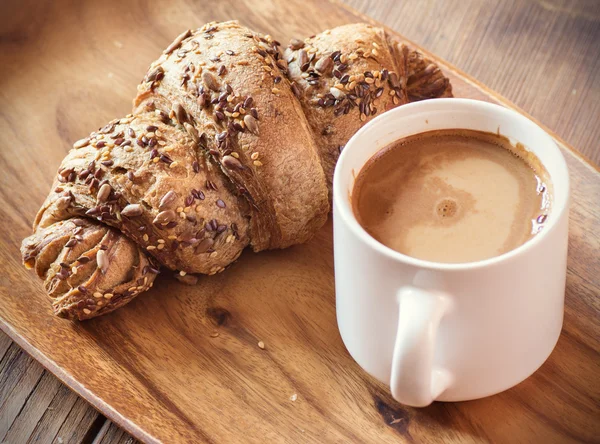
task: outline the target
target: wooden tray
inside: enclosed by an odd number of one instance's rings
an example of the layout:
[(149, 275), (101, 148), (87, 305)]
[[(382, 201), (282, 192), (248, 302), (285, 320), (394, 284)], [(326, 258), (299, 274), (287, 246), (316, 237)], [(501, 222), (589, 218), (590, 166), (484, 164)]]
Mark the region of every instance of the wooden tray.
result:
[[(0, 220), (5, 231), (0, 242), (0, 327), (73, 390), (136, 437), (151, 442), (396, 442), (400, 439), (420, 442), (501, 440), (546, 442), (593, 441), (600, 437), (600, 326), (598, 257), (600, 250), (600, 174), (560, 139), (572, 176), (573, 194), (564, 331), (552, 356), (534, 376), (507, 392), (485, 399), (461, 403), (437, 403), (425, 409), (409, 409), (393, 401), (386, 388), (361, 371), (346, 352), (337, 330), (334, 305), (331, 223), (327, 224), (312, 242), (286, 250), (254, 254), (247, 251), (231, 269), (218, 276), (202, 278), (197, 287), (188, 287), (162, 275), (152, 291), (111, 315), (86, 323), (72, 323), (52, 317), (39, 281), (22, 267), (18, 249), (62, 159), (72, 142), (114, 117), (127, 114), (138, 82), (148, 65), (181, 30), (211, 21), (238, 17), (244, 23), (284, 41), (349, 22), (368, 20), (337, 3), (314, 0), (214, 1), (201, 6), (182, 0), (162, 3), (64, 0), (43, 3), (26, 0), (2, 6), (10, 11), (11, 22), (3, 25), (1, 60), (2, 72), (0, 135)], [(439, 62), (453, 83), (455, 95), (512, 105), (447, 64)]]

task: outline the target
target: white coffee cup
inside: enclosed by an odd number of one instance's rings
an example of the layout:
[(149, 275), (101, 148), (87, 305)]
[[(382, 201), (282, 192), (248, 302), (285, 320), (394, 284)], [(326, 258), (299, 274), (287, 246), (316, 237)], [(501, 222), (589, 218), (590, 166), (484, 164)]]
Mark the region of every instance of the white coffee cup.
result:
[[(425, 406), (434, 401), (462, 401), (488, 396), (505, 390), (524, 380), (542, 365), (554, 348), (562, 329), (568, 237), (569, 178), (566, 163), (555, 141), (536, 124), (517, 112), (489, 103), (465, 99), (437, 99), (408, 104), (384, 113), (363, 127), (346, 145), (337, 164), (334, 177), (334, 240), (337, 319), (342, 338), (349, 352), (359, 365), (370, 374), (391, 387), (391, 393), (398, 402), (413, 406)], [(354, 216), (350, 199), (355, 179), (363, 166), (375, 153), (392, 142), (410, 135), (433, 130), (454, 128), (498, 132), (514, 142), (519, 142), (538, 157), (548, 172), (553, 186), (553, 198), (551, 210), (543, 229), (539, 234), (514, 250), (493, 258), (471, 263), (455, 264), (436, 263), (413, 258), (392, 250), (371, 237), (359, 224)]]

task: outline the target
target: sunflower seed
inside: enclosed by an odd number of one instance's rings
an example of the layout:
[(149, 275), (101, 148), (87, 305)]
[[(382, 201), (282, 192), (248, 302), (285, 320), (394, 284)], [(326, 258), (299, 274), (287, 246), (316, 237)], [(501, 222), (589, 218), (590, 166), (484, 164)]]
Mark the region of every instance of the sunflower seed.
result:
[(250, 131), (254, 134), (257, 135), (259, 134), (259, 130), (258, 123), (256, 119), (253, 115), (248, 114), (244, 116), (244, 123), (248, 129)]
[(287, 61), (283, 59), (279, 59), (276, 63), (279, 68), (283, 71), (287, 71), (288, 67), (288, 65)]
[(179, 47), (184, 39), (188, 38), (191, 34), (191, 30), (188, 29), (183, 33), (178, 36), (163, 52), (165, 54), (169, 54)]
[(231, 170), (232, 169), (243, 169), (243, 166), (239, 160), (234, 157), (230, 155), (226, 155), (228, 156), (224, 156), (222, 160), (222, 164), (227, 168)]
[(172, 190), (168, 192), (161, 198), (161, 200), (159, 204), (159, 210), (162, 210), (170, 206), (177, 198), (177, 194)]
[(154, 224), (166, 224), (172, 221), (177, 217), (174, 211), (172, 210), (167, 210), (159, 212), (153, 221)]
[(108, 269), (109, 265), (109, 261), (108, 256), (105, 250), (98, 250), (96, 256), (97, 265), (100, 270), (101, 270), (102, 274), (105, 274)]
[(138, 204), (130, 204), (126, 206), (125, 206), (121, 212), (121, 216), (122, 215), (129, 217), (133, 217), (140, 216), (142, 213), (142, 207)]
[(219, 84), (217, 80), (213, 74), (211, 72), (207, 71), (203, 71), (202, 76), (202, 80), (205, 85), (210, 89), (214, 91), (219, 91)]
[(322, 74), (326, 74), (330, 71), (333, 66), (333, 62), (331, 58), (329, 57), (321, 57), (323, 58), (319, 59), (315, 65), (315, 69), (320, 73)]
[(337, 99), (341, 99), (345, 97), (345, 95), (340, 89), (333, 87), (331, 88), (330, 89), (330, 93)]
[(291, 49), (296, 50), (303, 48), (305, 45), (306, 44), (302, 41), (297, 39), (291, 39), (290, 43), (290, 47)]
[(100, 130), (100, 133), (107, 134), (113, 132), (113, 131), (115, 127), (115, 123), (110, 123), (106, 125)]
[(157, 67), (157, 68), (147, 74), (145, 81), (148, 82), (158, 81), (162, 79), (164, 76), (164, 69), (160, 66)]
[(195, 127), (191, 125), (188, 123), (184, 123), (184, 126), (186, 130), (195, 143), (198, 144), (200, 140), (199, 135)]
[(183, 106), (179, 103), (175, 103), (173, 107), (173, 110), (175, 114), (175, 116), (177, 120), (180, 124), (184, 124), (184, 122), (188, 121), (188, 116), (186, 111)]
[(89, 138), (85, 138), (77, 141), (73, 144), (73, 148), (77, 149), (80, 148), (87, 146), (89, 144), (90, 140)]
[(295, 82), (292, 82), (290, 85), (292, 91), (296, 97), (300, 98), (302, 95), (302, 93), (300, 89)]
[(306, 71), (308, 68), (308, 62), (309, 64), (308, 56), (305, 50), (300, 50), (299, 53), (297, 62), (300, 67), (302, 71)]
[(105, 202), (107, 201), (109, 197), (112, 190), (109, 184), (105, 182), (100, 188), (97, 195), (97, 201), (98, 203)]
[(391, 87), (395, 89), (399, 87), (400, 85), (399, 81), (398, 76), (395, 72), (390, 72), (389, 74), (388, 81)]
[(214, 240), (211, 238), (206, 238), (201, 241), (196, 248), (195, 251), (196, 254), (204, 253), (208, 251), (214, 244)]

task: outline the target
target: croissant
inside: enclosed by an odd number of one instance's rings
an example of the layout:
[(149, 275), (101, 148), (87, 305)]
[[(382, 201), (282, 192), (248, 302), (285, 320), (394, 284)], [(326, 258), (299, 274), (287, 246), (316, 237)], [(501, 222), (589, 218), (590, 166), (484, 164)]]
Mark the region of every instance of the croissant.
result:
[(235, 261), (247, 246), (256, 251), (283, 248), (309, 240), (325, 222), (329, 212), (333, 169), (344, 144), (362, 125), (386, 110), (413, 100), (451, 95), (451, 85), (434, 64), (378, 28), (363, 23), (338, 27), (302, 41), (294, 40), (282, 51), (279, 42), (232, 22), (210, 23), (194, 31), (189, 30), (177, 37), (151, 66), (138, 88), (131, 115), (112, 121), (86, 138), (76, 142), (62, 162), (51, 191), (33, 223), (34, 234), (23, 241), (21, 249), (25, 266), (34, 269), (44, 283), (56, 316), (81, 320), (99, 316), (118, 308), (152, 286), (161, 266), (178, 271), (178, 278), (193, 284), (196, 274), (216, 274)]

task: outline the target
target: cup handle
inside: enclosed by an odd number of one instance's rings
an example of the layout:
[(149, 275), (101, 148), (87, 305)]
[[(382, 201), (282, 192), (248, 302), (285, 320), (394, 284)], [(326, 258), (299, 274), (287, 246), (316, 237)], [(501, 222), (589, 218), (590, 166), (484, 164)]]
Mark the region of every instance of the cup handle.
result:
[(416, 407), (423, 407), (429, 405), (444, 391), (449, 387), (453, 379), (451, 373), (445, 369), (433, 367), (433, 361), (438, 327), (441, 320), (451, 307), (451, 298), (443, 292), (425, 290), (410, 286), (404, 286), (397, 292), (397, 300), (399, 307), (398, 325), (392, 361), (391, 379), (390, 386), (393, 397), (400, 403)]

